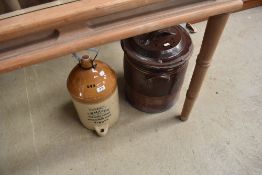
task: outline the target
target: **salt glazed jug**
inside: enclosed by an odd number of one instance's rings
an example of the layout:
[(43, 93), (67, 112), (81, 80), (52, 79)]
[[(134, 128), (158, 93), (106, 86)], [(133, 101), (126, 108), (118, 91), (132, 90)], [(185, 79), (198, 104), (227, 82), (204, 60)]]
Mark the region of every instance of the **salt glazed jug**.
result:
[(116, 123), (119, 117), (119, 100), (117, 84), (117, 78), (115, 73), (108, 65), (101, 61), (92, 59), (88, 55), (85, 55), (79, 60), (79, 64), (75, 66), (69, 75), (67, 82), (67, 87), (82, 124), (87, 128), (95, 131), (100, 136), (105, 136), (107, 133), (109, 128), (115, 123)]

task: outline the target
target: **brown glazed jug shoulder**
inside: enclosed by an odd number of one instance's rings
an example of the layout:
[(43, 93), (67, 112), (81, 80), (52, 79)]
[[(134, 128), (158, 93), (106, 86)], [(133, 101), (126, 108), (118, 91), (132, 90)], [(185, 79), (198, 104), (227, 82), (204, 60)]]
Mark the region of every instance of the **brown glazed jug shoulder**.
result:
[(98, 103), (104, 100), (111, 95), (115, 91), (117, 84), (117, 80), (115, 72), (106, 64), (98, 60), (97, 59), (95, 68), (93, 68), (87, 69), (83, 67), (85, 61), (82, 61), (82, 63), (77, 65), (71, 72), (68, 78), (67, 82), (67, 86), (70, 93), (72, 97), (76, 100), (80, 102), (87, 103)]

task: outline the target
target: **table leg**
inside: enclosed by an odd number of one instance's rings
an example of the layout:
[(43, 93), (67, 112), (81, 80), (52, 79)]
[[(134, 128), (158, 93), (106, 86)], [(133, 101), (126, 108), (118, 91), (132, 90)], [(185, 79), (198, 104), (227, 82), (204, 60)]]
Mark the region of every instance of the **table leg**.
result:
[(196, 64), (189, 87), (184, 104), (180, 118), (183, 121), (187, 120), (189, 116), (195, 102), (198, 95), (203, 82), (207, 71), (212, 59), (213, 55), (215, 51), (221, 35), (226, 24), (229, 14), (222, 14), (220, 15), (214, 16), (209, 18), (206, 28), (202, 44), (199, 55), (198, 56), (196, 62)]

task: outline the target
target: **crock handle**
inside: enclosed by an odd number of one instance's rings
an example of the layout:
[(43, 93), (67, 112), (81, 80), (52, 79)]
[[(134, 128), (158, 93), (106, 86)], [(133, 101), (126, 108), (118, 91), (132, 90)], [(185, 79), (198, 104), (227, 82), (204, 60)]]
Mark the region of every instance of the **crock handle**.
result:
[(101, 136), (105, 136), (107, 134), (109, 126), (107, 125), (109, 124), (104, 124), (106, 125), (99, 126), (95, 126), (95, 130), (98, 135)]
[(151, 81), (153, 79), (160, 78), (161, 79), (170, 80), (170, 75), (166, 74), (160, 74), (162, 75), (158, 75), (147, 78), (147, 80)]

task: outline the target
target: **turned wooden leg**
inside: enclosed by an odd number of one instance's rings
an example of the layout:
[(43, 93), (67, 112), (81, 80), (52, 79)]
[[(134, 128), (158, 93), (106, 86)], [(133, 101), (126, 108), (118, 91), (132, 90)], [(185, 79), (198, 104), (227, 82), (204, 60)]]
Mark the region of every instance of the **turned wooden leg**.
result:
[(203, 82), (207, 71), (210, 64), (220, 38), (226, 23), (229, 16), (229, 14), (223, 14), (215, 16), (209, 18), (206, 28), (202, 44), (199, 55), (198, 56), (196, 62), (196, 64), (189, 87), (184, 104), (180, 118), (183, 121), (187, 120), (189, 116), (195, 102), (198, 95)]

